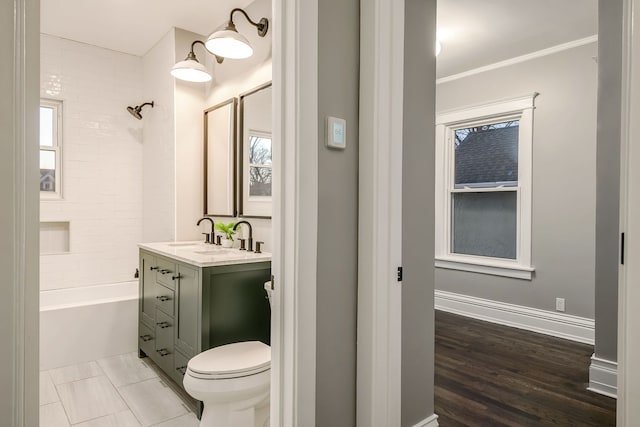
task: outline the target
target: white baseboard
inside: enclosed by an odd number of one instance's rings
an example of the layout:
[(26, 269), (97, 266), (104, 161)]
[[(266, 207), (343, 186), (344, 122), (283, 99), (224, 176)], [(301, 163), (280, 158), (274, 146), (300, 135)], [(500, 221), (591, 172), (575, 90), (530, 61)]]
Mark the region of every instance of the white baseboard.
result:
[(435, 290), (435, 309), (445, 311), (490, 322), (518, 328), (575, 341), (594, 345), (595, 320), (576, 316), (495, 301), (443, 291)]
[(591, 358), (591, 362), (589, 370), (589, 385), (588, 390), (613, 398), (617, 398), (617, 362), (607, 360), (596, 357), (594, 353)]
[(412, 427), (438, 427), (439, 425), (437, 421), (438, 415), (434, 414), (424, 420), (420, 421)]

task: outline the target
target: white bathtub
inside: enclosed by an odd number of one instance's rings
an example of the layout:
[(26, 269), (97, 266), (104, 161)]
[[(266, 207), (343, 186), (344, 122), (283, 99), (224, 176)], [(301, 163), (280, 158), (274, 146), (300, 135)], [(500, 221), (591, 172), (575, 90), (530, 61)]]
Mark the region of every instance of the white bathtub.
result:
[(137, 347), (138, 301), (138, 281), (56, 290), (40, 291), (40, 369), (44, 370), (135, 351)]

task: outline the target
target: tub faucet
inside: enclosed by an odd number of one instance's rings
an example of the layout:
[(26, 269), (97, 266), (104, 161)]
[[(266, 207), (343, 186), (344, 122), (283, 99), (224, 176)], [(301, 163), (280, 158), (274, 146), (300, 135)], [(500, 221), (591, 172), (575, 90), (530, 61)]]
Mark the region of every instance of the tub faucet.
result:
[(215, 234), (214, 229), (215, 225), (213, 219), (209, 217), (204, 217), (199, 220), (198, 219), (197, 226), (199, 226), (200, 225), (202, 221), (206, 220), (210, 221), (211, 225), (211, 230), (210, 234), (204, 233), (206, 238), (205, 239), (205, 243), (207, 243), (214, 244), (214, 240)]
[(251, 224), (247, 221), (243, 220), (236, 223), (233, 229), (235, 231), (241, 224), (245, 224), (248, 226), (249, 232), (249, 236), (247, 240), (247, 249), (245, 249), (249, 252), (253, 252), (253, 245), (252, 228)]

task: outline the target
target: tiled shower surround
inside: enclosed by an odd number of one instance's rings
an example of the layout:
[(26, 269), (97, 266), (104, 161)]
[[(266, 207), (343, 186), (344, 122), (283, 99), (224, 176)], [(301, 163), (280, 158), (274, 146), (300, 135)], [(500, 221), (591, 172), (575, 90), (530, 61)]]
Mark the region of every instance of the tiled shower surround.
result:
[(75, 287), (132, 280), (137, 266), (137, 244), (142, 238), (142, 123), (127, 113), (126, 106), (142, 104), (142, 58), (43, 34), (41, 38), (41, 98), (63, 100), (62, 170), (63, 186), (63, 199), (41, 202), (41, 221), (69, 222), (69, 253), (41, 256), (41, 290)]

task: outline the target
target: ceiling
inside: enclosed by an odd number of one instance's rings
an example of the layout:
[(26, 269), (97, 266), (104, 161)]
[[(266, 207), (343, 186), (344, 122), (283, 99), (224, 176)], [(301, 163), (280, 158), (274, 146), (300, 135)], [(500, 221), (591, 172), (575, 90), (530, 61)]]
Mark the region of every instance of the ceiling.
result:
[(243, 7), (251, 3), (252, 0), (76, 0), (41, 0), (41, 32), (118, 51), (140, 56), (146, 53), (174, 26), (200, 34), (207, 35), (228, 20), (229, 13), (233, 7)]
[(438, 0), (438, 37), (441, 41), (442, 49), (437, 61), (437, 78), (448, 76), (479, 67), (597, 34), (597, 0)]
[[(438, 36), (442, 45), (442, 51), (438, 57), (437, 74), (439, 78), (593, 35), (597, 33), (597, 0), (438, 0)], [(205, 35), (225, 23), (232, 8), (250, 5), (250, 0), (41, 0), (41, 32), (139, 56), (144, 55), (173, 26)]]

